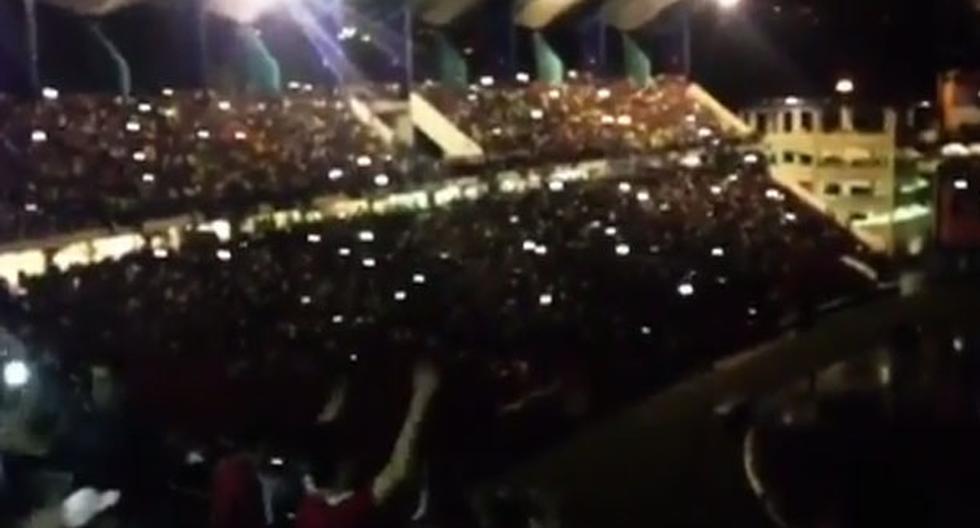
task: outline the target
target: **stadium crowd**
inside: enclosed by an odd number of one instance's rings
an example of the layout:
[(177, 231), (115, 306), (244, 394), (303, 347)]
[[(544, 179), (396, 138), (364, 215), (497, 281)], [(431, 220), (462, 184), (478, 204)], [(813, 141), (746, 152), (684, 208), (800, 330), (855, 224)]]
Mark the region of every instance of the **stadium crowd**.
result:
[(299, 84), (282, 98), (220, 97), (209, 91), (176, 92), (165, 88), (159, 96), (128, 99), (103, 95), (63, 95), (47, 87), (44, 98), (34, 102), (0, 99), (0, 212), (0, 240), (28, 238), (82, 229), (137, 225), (144, 220), (185, 213), (234, 214), (247, 211), (256, 204), (303, 203), (319, 193), (361, 194), (371, 190), (405, 183), (404, 155), (356, 117), (347, 93)]
[[(459, 525), (448, 513), (466, 510), (450, 497), (470, 483), (512, 464), (593, 417), (750, 344), (776, 335), (791, 322), (804, 325), (823, 302), (871, 293), (875, 285), (840, 261), (846, 255), (862, 257), (866, 250), (843, 231), (771, 183), (762, 164), (748, 162), (736, 148), (723, 144), (703, 151), (696, 163), (668, 158), (647, 162), (622, 177), (595, 181), (547, 181), (523, 194), (494, 190), (475, 201), (414, 213), (371, 216), (238, 236), (226, 243), (204, 237), (187, 242), (178, 253), (158, 248), (89, 267), (57, 271), (25, 282), (26, 294), (5, 298), (0, 307), (13, 332), (33, 349), (48, 351), (61, 376), (88, 372), (92, 365), (105, 365), (117, 375), (126, 406), (146, 427), (167, 430), (169, 446), (216, 445), (226, 434), (255, 452), (311, 461), (328, 448), (358, 460), (360, 469), (378, 469), (378, 479), (355, 481), (375, 491), (325, 499), (328, 505), (354, 508), (356, 517), (392, 492), (376, 493), (378, 482), (404, 481), (407, 470), (392, 480), (391, 460), (404, 460), (407, 450), (400, 439), (390, 459), (390, 436), (362, 431), (396, 431), (406, 388), (400, 373), (421, 357), (433, 358), (443, 376), (421, 446), (426, 470), (416, 472), (416, 484), (434, 504), (422, 522), (437, 526)], [(115, 474), (97, 479), (102, 487), (123, 487), (134, 478), (120, 448), (104, 452), (104, 442), (99, 460)], [(138, 481), (175, 482), (173, 471), (140, 468)], [(266, 503), (265, 519), (291, 525), (296, 500), (274, 515)], [(433, 374), (421, 374), (412, 387), (432, 397)], [(347, 393), (343, 419), (336, 423), (335, 391)], [(240, 457), (228, 472), (250, 472), (256, 464)], [(330, 439), (309, 444), (324, 436), (310, 427), (330, 422)], [(421, 421), (423, 413), (412, 403), (405, 424)], [(280, 474), (291, 463), (275, 458)], [(231, 510), (260, 507), (254, 500)]]
[(434, 84), (426, 86), (423, 92), (459, 126), (486, 150), (491, 160), (564, 160), (646, 153), (671, 145), (701, 141), (715, 123), (710, 114), (701, 109), (687, 94), (687, 83), (679, 78), (661, 77), (647, 87), (638, 87), (629, 82), (605, 83), (587, 80), (556, 86), (544, 84), (517, 84), (497, 86), (492, 78), (488, 77), (464, 90)]

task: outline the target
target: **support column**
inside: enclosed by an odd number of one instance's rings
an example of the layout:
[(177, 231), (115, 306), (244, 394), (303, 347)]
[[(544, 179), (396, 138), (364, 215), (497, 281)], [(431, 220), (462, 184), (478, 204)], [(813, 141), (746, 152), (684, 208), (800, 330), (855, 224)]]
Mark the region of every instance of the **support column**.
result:
[(534, 50), (537, 73), (537, 78), (539, 81), (547, 84), (558, 85), (564, 83), (565, 73), (565, 67), (561, 58), (553, 49), (541, 33), (537, 30), (533, 35)]
[(27, 55), (29, 80), (32, 94), (36, 95), (40, 93), (41, 87), (39, 65), (38, 33), (37, 24), (36, 0), (23, 0), (24, 13), (25, 17)]
[(131, 93), (132, 87), (132, 79), (130, 66), (118, 48), (108, 37), (101, 28), (101, 26), (98, 21), (92, 20), (88, 26), (93, 35), (106, 50), (116, 66), (117, 78), (117, 88), (119, 92), (123, 97), (128, 98)]
[(440, 83), (450, 87), (463, 88), (467, 86), (469, 77), (468, 66), (465, 60), (449, 39), (444, 33), (440, 32), (437, 36), (438, 43)]
[(624, 63), (626, 74), (637, 86), (644, 87), (651, 83), (652, 73), (651, 61), (646, 54), (632, 38), (626, 32), (622, 32)]

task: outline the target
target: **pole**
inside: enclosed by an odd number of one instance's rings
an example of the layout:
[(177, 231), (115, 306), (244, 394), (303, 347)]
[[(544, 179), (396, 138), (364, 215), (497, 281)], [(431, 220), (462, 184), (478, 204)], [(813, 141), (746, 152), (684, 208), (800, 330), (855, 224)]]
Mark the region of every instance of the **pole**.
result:
[(683, 20), (683, 33), (682, 37), (683, 41), (683, 51), (682, 49), (683, 57), (683, 72), (685, 77), (690, 80), (692, 73), (692, 47), (691, 8), (684, 9)]
[(34, 95), (40, 93), (41, 86), (40, 85), (39, 58), (36, 4), (36, 0), (23, 0), (26, 31), (26, 38), (29, 81), (31, 90)]

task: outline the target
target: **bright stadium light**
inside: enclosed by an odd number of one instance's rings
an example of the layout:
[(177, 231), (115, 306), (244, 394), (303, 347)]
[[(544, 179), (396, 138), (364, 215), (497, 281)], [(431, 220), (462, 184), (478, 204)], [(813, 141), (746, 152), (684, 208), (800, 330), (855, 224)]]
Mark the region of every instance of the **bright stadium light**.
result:
[(524, 72), (520, 72), (516, 74), (516, 80), (521, 83), (525, 84), (530, 82), (530, 76), (528, 73)]
[(42, 143), (47, 141), (48, 137), (46, 132), (42, 130), (36, 130), (32, 132), (31, 137), (32, 142), (37, 143)]
[(855, 88), (855, 85), (852, 79), (847, 78), (843, 78), (838, 80), (836, 84), (835, 89), (839, 94), (844, 95), (848, 95), (854, 92)]
[(27, 364), (20, 360), (14, 360), (9, 362), (4, 366), (3, 375), (5, 384), (9, 387), (14, 388), (24, 387), (29, 380), (31, 374)]
[(741, 2), (741, 0), (716, 0), (718, 6), (725, 10), (729, 10), (734, 8), (738, 6)]
[(44, 99), (49, 100), (57, 100), (59, 96), (59, 92), (57, 89), (50, 87), (46, 87), (42, 89), (42, 95)]

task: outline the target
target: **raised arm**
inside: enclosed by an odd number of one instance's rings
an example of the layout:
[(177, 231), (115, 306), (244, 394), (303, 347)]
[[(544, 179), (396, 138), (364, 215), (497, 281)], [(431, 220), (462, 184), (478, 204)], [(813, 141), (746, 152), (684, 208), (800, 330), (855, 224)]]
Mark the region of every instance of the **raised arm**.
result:
[(394, 489), (405, 479), (414, 460), (415, 446), (419, 430), (426, 411), (439, 383), (439, 377), (434, 367), (429, 363), (421, 363), (416, 366), (413, 376), (413, 395), (402, 427), (388, 462), (373, 482), (372, 489), (373, 497), (376, 503), (382, 503), (389, 497)]

